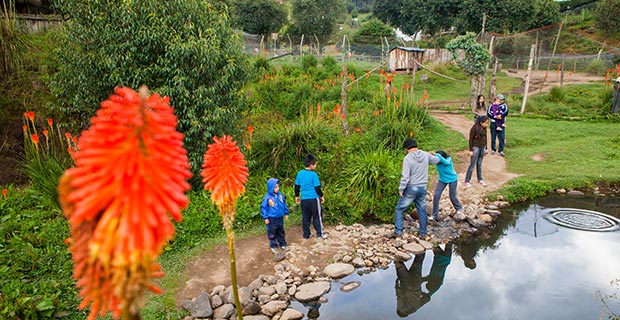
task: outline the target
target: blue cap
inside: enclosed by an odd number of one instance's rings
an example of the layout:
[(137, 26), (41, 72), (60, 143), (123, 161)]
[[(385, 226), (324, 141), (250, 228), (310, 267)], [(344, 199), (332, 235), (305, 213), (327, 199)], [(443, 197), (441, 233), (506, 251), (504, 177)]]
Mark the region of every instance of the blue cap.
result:
[(503, 101), (504, 99), (505, 101), (505, 97), (501, 94), (499, 94), (495, 97)]

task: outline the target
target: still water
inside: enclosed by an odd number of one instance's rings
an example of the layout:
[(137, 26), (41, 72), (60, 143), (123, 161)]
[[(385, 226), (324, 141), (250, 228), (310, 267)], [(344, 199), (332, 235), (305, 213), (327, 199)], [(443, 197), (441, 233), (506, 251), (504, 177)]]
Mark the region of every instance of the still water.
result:
[[(546, 219), (548, 212), (555, 208), (574, 208), (598, 211), (620, 219), (620, 197), (597, 198), (592, 196), (577, 197), (553, 195), (529, 204), (517, 205), (506, 211), (496, 221), (497, 227), (489, 234), (470, 241), (452, 243), (419, 256), (402, 264), (391, 264), (389, 268), (360, 276), (356, 273), (332, 283), (331, 291), (325, 295), (323, 303), (304, 305), (294, 301), (291, 307), (304, 313), (307, 320), (309, 309), (312, 318), (327, 319), (582, 319), (606, 319), (611, 314), (620, 315), (620, 284), (611, 282), (620, 278), (620, 231), (602, 232), (584, 231), (553, 224)], [(350, 292), (342, 292), (339, 287), (351, 281), (359, 281), (362, 285)]]

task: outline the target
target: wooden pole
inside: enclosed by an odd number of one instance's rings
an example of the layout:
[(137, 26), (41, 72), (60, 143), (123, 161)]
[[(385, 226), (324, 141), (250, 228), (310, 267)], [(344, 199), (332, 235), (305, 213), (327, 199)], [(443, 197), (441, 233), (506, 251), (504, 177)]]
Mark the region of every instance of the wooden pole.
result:
[(343, 74), (341, 86), (341, 109), (343, 128), (343, 133), (346, 135), (350, 134), (349, 133), (349, 129), (347, 119), (348, 114), (347, 111), (347, 90), (346, 92), (347, 84), (347, 71), (346, 64), (343, 60), (342, 68)]
[(564, 22), (563, 20), (561, 24), (560, 24), (558, 32), (554, 43), (554, 47), (552, 53), (551, 59), (548, 64), (546, 72), (545, 77), (543, 80), (543, 83), (541, 87), (539, 92), (542, 92), (543, 87), (544, 88), (547, 77), (548, 77), (549, 69), (551, 65), (556, 52), (557, 46), (561, 32)]
[(536, 48), (536, 44), (533, 44), (531, 47), (529, 60), (528, 67), (528, 71), (526, 75), (526, 80), (523, 98), (523, 100), (520, 112), (522, 114), (524, 113), (528, 95), (529, 88), (531, 77), (533, 61), (535, 53)]
[(496, 93), (496, 74), (498, 70), (499, 62), (498, 58), (495, 55), (494, 60), (494, 65), (491, 76), (490, 81), (488, 94), (487, 99), (488, 102), (493, 101)]
[(300, 56), (303, 57), (303, 45), (304, 39), (304, 35), (303, 33), (300, 41)]
[(563, 85), (564, 79), (564, 69), (565, 62), (564, 57), (561, 62), (560, 79), (560, 87), (564, 86)]
[(413, 66), (412, 73), (411, 86), (410, 97), (411, 103), (413, 103), (415, 102), (414, 97), (414, 90), (416, 74), (417, 67), (417, 63), (415, 57), (413, 59)]

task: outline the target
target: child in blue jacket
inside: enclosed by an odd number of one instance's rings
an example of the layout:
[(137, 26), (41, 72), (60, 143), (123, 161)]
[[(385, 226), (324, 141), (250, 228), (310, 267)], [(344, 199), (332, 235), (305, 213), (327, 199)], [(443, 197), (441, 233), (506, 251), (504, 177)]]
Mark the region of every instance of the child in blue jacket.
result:
[(457, 213), (463, 210), (463, 208), (456, 195), (457, 191), (458, 177), (456, 172), (453, 167), (453, 162), (451, 157), (445, 152), (440, 149), (433, 154), (439, 159), (439, 163), (436, 166), (438, 174), (438, 180), (434, 194), (433, 201), (433, 218), (437, 221), (439, 221), (439, 201), (446, 186), (449, 186), (449, 193), (450, 199)]
[(287, 244), (285, 238), (284, 223), (284, 219), (288, 220), (289, 210), (287, 206), (285, 196), (280, 191), (280, 180), (275, 178), (270, 178), (267, 182), (267, 191), (260, 206), (261, 214), (266, 226), (266, 229), (270, 247), (273, 253), (278, 253), (278, 247), (280, 247), (284, 250), (287, 250)]

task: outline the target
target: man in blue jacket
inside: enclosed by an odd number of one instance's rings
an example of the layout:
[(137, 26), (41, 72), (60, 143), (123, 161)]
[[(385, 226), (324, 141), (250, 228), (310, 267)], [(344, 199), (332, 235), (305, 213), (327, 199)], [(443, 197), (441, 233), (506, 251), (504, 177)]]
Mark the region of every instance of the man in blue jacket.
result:
[[(501, 156), (505, 156), (504, 150), (505, 144), (505, 119), (508, 114), (508, 108), (505, 102), (505, 98), (502, 94), (498, 94), (495, 99), (494, 103), (487, 109), (487, 114), (491, 122), (490, 129), (491, 127), (491, 143), (492, 155), (497, 151)], [(499, 142), (499, 147), (500, 148), (496, 149), (496, 137)]]

